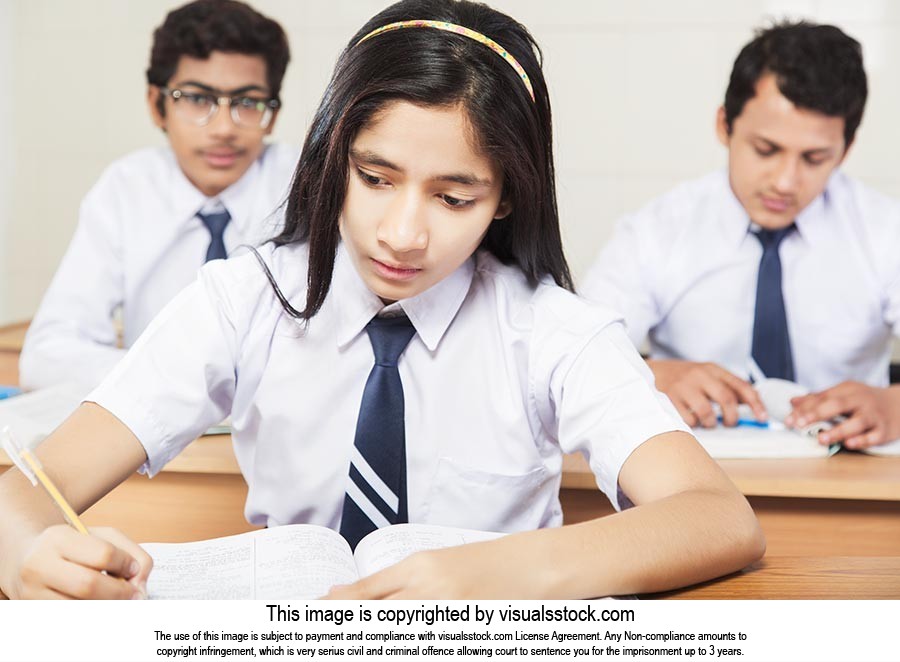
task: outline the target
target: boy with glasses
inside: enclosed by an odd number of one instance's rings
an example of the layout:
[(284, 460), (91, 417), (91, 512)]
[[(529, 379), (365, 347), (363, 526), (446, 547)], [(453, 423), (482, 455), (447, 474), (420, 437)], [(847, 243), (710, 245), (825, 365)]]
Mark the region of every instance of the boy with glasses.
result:
[(747, 403), (760, 420), (768, 415), (748, 377), (753, 374), (795, 381), (813, 393), (794, 399), (785, 423), (796, 428), (842, 416), (846, 420), (819, 435), (819, 442), (861, 449), (900, 437), (900, 386), (887, 386), (892, 336), (900, 336), (900, 204), (841, 173), (839, 168), (851, 146), (866, 103), (867, 85), (860, 44), (834, 26), (798, 22), (781, 24), (761, 32), (738, 55), (717, 121), (718, 137), (728, 150), (728, 169), (682, 185), (622, 221), (582, 286), (583, 295), (623, 312), (632, 341), (638, 344), (649, 336), (656, 386), (669, 396), (688, 425), (714, 427), (717, 422), (716, 404), (726, 425), (738, 424), (738, 403)]
[(78, 228), (27, 334), (20, 362), (20, 382), (28, 389), (75, 381), (89, 387), (99, 382), (127, 350), (117, 346), (116, 310), (121, 309), (122, 345), (129, 348), (159, 310), (178, 292), (195, 279), (197, 269), (207, 260), (225, 258), (242, 244), (256, 244), (278, 233), (280, 220), (275, 211), (285, 197), (298, 153), (284, 146), (264, 144), (264, 138), (271, 133), (280, 107), (279, 90), (289, 58), (288, 42), (281, 26), (242, 3), (228, 0), (198, 0), (171, 12), (155, 33), (147, 75), (149, 109), (154, 123), (167, 134), (168, 148), (140, 150), (110, 165), (82, 202)]

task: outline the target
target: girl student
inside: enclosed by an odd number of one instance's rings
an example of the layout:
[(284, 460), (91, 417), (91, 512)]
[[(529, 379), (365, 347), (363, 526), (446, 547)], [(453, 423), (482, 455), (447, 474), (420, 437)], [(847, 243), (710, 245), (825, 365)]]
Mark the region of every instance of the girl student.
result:
[[(76, 509), (84, 510), (137, 469), (152, 475), (206, 428), (230, 414), (236, 456), (249, 486), (245, 515), (255, 524), (318, 523), (338, 530), (352, 542), (376, 527), (405, 520), (514, 533), (500, 539), (413, 555), (397, 565), (329, 594), (341, 598), (572, 598), (666, 590), (734, 571), (762, 556), (765, 542), (748, 503), (689, 434), (629, 342), (616, 315), (573, 296), (558, 226), (551, 145), (551, 112), (536, 45), (522, 24), (482, 4), (450, 0), (404, 0), (377, 14), (354, 36), (340, 57), (305, 142), (288, 202), (285, 230), (256, 254), (205, 265), (196, 281), (169, 305), (99, 388), (40, 448), (38, 454)], [(51, 502), (14, 470), (0, 477), (0, 588), (11, 597), (128, 598), (141, 595), (152, 564), (146, 554), (120, 533), (101, 529), (86, 537), (63, 525)], [(621, 513), (564, 527), (558, 497), (563, 452), (585, 452), (601, 487)]]

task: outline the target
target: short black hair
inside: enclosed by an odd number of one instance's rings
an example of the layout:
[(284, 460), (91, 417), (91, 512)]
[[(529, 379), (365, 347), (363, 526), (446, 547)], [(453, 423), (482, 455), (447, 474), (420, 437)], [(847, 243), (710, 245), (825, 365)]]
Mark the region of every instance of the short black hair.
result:
[[(264, 16), (246, 4), (233, 0), (195, 0), (168, 13), (162, 25), (155, 30), (149, 66), (146, 72), (148, 84), (164, 88), (173, 76), (182, 55), (206, 60), (213, 51), (262, 56), (266, 63), (267, 83), (273, 98), (278, 99), (283, 78), (290, 56), (287, 38), (281, 26), (275, 21)], [(164, 114), (163, 98), (160, 97), (159, 110)]]
[[(268, 274), (287, 314), (308, 320), (316, 314), (329, 292), (339, 238), (339, 220), (349, 180), (349, 149), (357, 133), (393, 101), (402, 100), (427, 109), (461, 106), (469, 119), (479, 148), (503, 171), (503, 197), (512, 204), (508, 217), (491, 223), (481, 245), (503, 263), (516, 265), (533, 285), (548, 275), (561, 287), (572, 289), (572, 280), (563, 251), (557, 207), (552, 146), (551, 104), (542, 71), (540, 49), (527, 29), (512, 18), (481, 3), (464, 0), (401, 0), (373, 17), (353, 36), (340, 56), (306, 138), (287, 203), (284, 230), (272, 240), (276, 246), (309, 243), (309, 265), (306, 307), (300, 312), (289, 305)], [(521, 64), (533, 84), (534, 100), (510, 63), (482, 43), (454, 32), (425, 28), (389, 31), (359, 43), (362, 38), (377, 28), (399, 21), (430, 20), (463, 26), (494, 39)]]
[(851, 144), (862, 118), (867, 96), (867, 82), (860, 43), (835, 26), (815, 24), (807, 21), (780, 22), (769, 28), (758, 31), (755, 38), (742, 49), (734, 64), (724, 102), (726, 124), (729, 132), (748, 100), (755, 96), (755, 88), (759, 78), (773, 73), (780, 93), (797, 106), (834, 117), (842, 117), (845, 121), (844, 137), (846, 147)]

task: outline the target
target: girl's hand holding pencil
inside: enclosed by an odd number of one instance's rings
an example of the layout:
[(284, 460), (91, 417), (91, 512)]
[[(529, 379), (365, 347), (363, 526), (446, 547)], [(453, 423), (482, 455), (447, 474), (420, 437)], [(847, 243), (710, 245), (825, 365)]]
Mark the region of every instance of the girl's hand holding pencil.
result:
[(140, 599), (146, 597), (146, 582), (153, 561), (145, 551), (119, 531), (107, 528), (87, 529), (30, 449), (20, 447), (10, 429), (5, 427), (0, 434), (3, 449), (21, 472), (34, 486), (40, 485), (61, 512), (70, 526), (62, 525), (49, 527), (35, 537), (31, 544), (25, 547), (23, 555), (16, 565), (9, 597), (41, 599), (60, 598), (107, 599)]
[(146, 599), (146, 583), (153, 561), (139, 546), (117, 530), (108, 528), (92, 528), (87, 536), (66, 525), (58, 525), (47, 528), (32, 540), (18, 564), (18, 568), (9, 597), (19, 599), (55, 599), (64, 598), (87, 599)]

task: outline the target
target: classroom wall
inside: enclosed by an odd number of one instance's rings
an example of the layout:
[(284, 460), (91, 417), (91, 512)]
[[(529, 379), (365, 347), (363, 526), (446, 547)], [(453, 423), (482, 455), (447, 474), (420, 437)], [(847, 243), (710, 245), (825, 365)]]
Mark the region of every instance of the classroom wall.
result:
[[(871, 92), (868, 110), (845, 169), (874, 186), (900, 197), (900, 178), (894, 153), (900, 142), (896, 120), (900, 113), (900, 4), (884, 0), (554, 0), (493, 0), (493, 4), (525, 22), (542, 45), (555, 114), (560, 206), (567, 250), (576, 276), (581, 275), (611, 231), (615, 219), (678, 182), (724, 165), (724, 152), (713, 136), (714, 113), (722, 98), (732, 62), (741, 45), (751, 38), (753, 28), (784, 15), (837, 23), (864, 44)], [(166, 0), (0, 0), (0, 89), (12, 92), (0, 108), (0, 255), (0, 324), (31, 317), (75, 228), (79, 201), (108, 162), (134, 149), (165, 142), (146, 116), (144, 75), (152, 30), (177, 3)], [(289, 34), (294, 55), (283, 88), (284, 109), (273, 137), (299, 144), (340, 48), (365, 19), (388, 3), (372, 0), (251, 0), (253, 5), (281, 22)]]
[[(14, 9), (11, 0), (0, 0), (0, 90), (13, 90), (15, 62), (12, 42), (14, 27)], [(6, 156), (0, 156), (0, 256), (7, 244), (8, 219), (12, 218), (12, 183), (14, 172), (13, 159)], [(13, 147), (13, 139), (15, 128), (12, 122), (12, 104), (0, 102), (0, 155), (11, 155)], [(7, 262), (0, 257), (0, 283), (5, 283), (11, 278)], [(7, 288), (0, 286), (0, 319), (8, 309), (7, 298)]]

